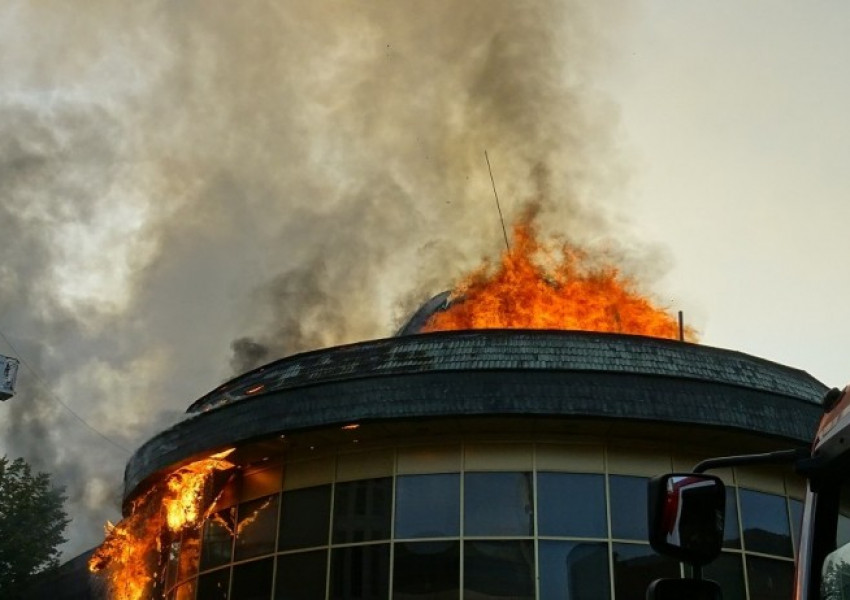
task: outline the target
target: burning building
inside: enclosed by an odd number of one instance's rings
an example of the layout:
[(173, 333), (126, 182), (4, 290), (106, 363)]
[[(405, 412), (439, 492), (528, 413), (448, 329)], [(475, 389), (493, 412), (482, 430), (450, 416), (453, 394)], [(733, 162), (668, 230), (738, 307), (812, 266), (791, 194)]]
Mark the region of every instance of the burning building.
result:
[[(189, 494), (192, 526), (162, 526), (149, 514), (144, 519), (152, 556), (129, 558), (141, 572), (115, 571), (116, 576), (138, 578), (141, 588), (122, 587), (117, 598), (219, 599), (236, 598), (642, 598), (646, 584), (656, 576), (675, 576), (680, 566), (652, 553), (645, 539), (645, 477), (666, 471), (687, 469), (704, 456), (805, 444), (816, 422), (824, 386), (803, 372), (737, 352), (666, 339), (594, 332), (529, 330), (467, 330), (405, 335), (286, 357), (229, 381), (189, 406), (189, 418), (154, 437), (137, 451), (126, 467), (125, 508), (129, 516), (170, 480), (176, 489), (192, 485), (174, 473), (203, 473)], [(781, 597), (789, 589), (803, 489), (791, 473), (743, 468), (724, 472), (730, 493), (724, 554), (708, 571), (734, 597)], [(130, 542), (123, 535), (117, 541), (125, 552)]]
[[(825, 387), (807, 373), (752, 356), (684, 341), (694, 335), (637, 295), (612, 270), (581, 272), (570, 257), (544, 277), (528, 259), (539, 248), (518, 229), (517, 241), (493, 275), (476, 274), (452, 294), (441, 294), (422, 306), (396, 336), (288, 356), (234, 378), (188, 406), (188, 418), (153, 437), (136, 451), (125, 469), (124, 518), (90, 559), (89, 567), (106, 578), (114, 600), (341, 599), (639, 599), (652, 578), (679, 575), (680, 565), (653, 553), (647, 542), (645, 494), (649, 475), (690, 468), (703, 457), (806, 445), (817, 422)], [(727, 598), (789, 598), (804, 486), (789, 470), (744, 467), (723, 471), (729, 494), (723, 555), (705, 571), (720, 583)], [(573, 330), (551, 329), (551, 322), (567, 323)]]

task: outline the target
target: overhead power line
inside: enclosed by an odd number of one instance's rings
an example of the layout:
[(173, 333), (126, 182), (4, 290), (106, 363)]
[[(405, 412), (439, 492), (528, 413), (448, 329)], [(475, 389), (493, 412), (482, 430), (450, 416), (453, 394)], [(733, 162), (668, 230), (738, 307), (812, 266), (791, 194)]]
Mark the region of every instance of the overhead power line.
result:
[(63, 408), (80, 423), (93, 433), (115, 447), (130, 455), (131, 451), (106, 435), (89, 423), (52, 392), (46, 382), (15, 347), (0, 329), (0, 336), (12, 350), (16, 357), (34, 377), (39, 383), (47, 396)]

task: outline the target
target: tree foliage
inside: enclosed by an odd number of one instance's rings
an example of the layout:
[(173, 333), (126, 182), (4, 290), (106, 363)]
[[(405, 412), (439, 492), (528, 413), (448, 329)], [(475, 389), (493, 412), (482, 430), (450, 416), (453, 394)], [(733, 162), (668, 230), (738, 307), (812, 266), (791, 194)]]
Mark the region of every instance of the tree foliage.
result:
[(59, 545), (66, 541), (63, 534), (69, 521), (63, 507), (66, 498), (62, 489), (53, 487), (46, 472), (33, 474), (30, 466), (21, 458), (11, 461), (4, 456), (0, 458), (0, 598), (17, 598), (31, 576), (46, 569), (57, 566), (59, 561)]

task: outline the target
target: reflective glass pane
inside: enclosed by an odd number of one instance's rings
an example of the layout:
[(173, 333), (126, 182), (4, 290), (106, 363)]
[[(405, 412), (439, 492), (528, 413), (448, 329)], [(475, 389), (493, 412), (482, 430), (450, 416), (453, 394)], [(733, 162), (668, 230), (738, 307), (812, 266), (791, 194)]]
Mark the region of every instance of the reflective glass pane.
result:
[(547, 536), (595, 537), (607, 537), (606, 507), (604, 483), (604, 476), (595, 474), (552, 473), (544, 472), (537, 475), (538, 507), (538, 530), (540, 535)]
[(235, 549), (235, 560), (241, 560), (274, 552), (277, 527), (278, 505), (279, 494), (246, 502), (239, 505)]
[(611, 515), (612, 537), (616, 539), (630, 539), (644, 541), (648, 540), (647, 521), (647, 478), (630, 476), (612, 475), (609, 479), (611, 506)]
[(644, 600), (647, 588), (652, 581), (659, 578), (678, 578), (680, 574), (679, 564), (672, 559), (658, 555), (647, 545), (615, 543), (613, 547), (614, 575), (615, 590), (614, 597), (618, 600)]
[(393, 588), (392, 600), (441, 600), (458, 599), (460, 595), (459, 583), (460, 575), (460, 546), (458, 541), (441, 541), (439, 542), (411, 542), (395, 544), (394, 553)]
[(340, 483), (336, 485), (334, 503), (333, 536), (334, 543), (347, 543), (387, 539), (390, 535), (392, 492), (392, 478), (381, 478)]
[(374, 545), (358, 546), (334, 549), (332, 553), (331, 574), (331, 590), (330, 599), (335, 600), (386, 600), (389, 595), (389, 544), (384, 544)]
[(224, 568), (203, 575), (198, 578), (198, 600), (226, 600), (229, 586), (230, 568)]
[(788, 515), (785, 497), (749, 490), (739, 489), (739, 493), (741, 505), (741, 517), (744, 539), (744, 548), (748, 551), (792, 557), (792, 548)]
[(458, 536), (460, 519), (460, 474), (432, 474), (420, 475), (398, 476), (396, 483), (396, 505), (395, 538), (452, 537)]
[(467, 473), (465, 477), (464, 498), (464, 529), (466, 535), (477, 536), (527, 536), (533, 533), (533, 493), (530, 473)]
[(276, 580), (275, 600), (311, 600), (324, 599), (325, 595), (327, 575), (327, 550), (322, 550), (283, 555), (278, 558)]
[(319, 486), (284, 492), (282, 498), (281, 519), (279, 545), (279, 549), (283, 550), (327, 545), (330, 519), (331, 485)]
[(513, 540), (509, 541), (466, 541), (464, 545), (464, 597), (479, 600), (494, 600), (508, 598), (515, 600), (533, 600), (535, 592), (534, 579), (535, 568), (533, 543), (529, 540)]
[(743, 569), (743, 560), (741, 554), (729, 553), (722, 553), (717, 559), (704, 567), (703, 574), (705, 578), (716, 581), (720, 586), (723, 600), (746, 600), (746, 596)]
[(610, 584), (608, 562), (608, 543), (584, 542), (567, 542), (548, 540), (540, 540), (539, 551), (540, 600), (607, 600), (610, 596)]
[(788, 600), (792, 599), (793, 589), (794, 565), (791, 561), (775, 560), (747, 555), (746, 559), (750, 598), (761, 600)]
[(182, 581), (191, 577), (197, 576), (200, 554), (200, 532), (196, 529), (189, 529), (182, 534), (182, 539), (180, 547), (180, 552), (178, 568), (178, 581)]
[(723, 548), (740, 548), (741, 546), (736, 494), (735, 488), (731, 486), (726, 486), (726, 504), (724, 526), (724, 535)]
[(235, 508), (229, 508), (212, 515), (206, 522), (202, 541), (201, 560), (201, 571), (225, 564), (231, 561), (233, 540), (233, 533), (235, 525)]
[(238, 565), (233, 567), (233, 580), (229, 600), (270, 600), (272, 588), (273, 566), (273, 558), (268, 558)]

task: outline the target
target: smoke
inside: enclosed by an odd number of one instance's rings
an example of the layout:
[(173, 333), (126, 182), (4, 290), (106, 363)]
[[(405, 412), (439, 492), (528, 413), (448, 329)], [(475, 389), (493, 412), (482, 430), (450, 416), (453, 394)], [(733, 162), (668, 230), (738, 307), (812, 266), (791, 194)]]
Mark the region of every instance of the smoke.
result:
[[(0, 230), (0, 329), (37, 375), (22, 366), (17, 396), (0, 406), (0, 452), (21, 455), (65, 486), (72, 503), (69, 555), (100, 542), (102, 521), (117, 516), (125, 454), (178, 417), (189, 403), (234, 373), (294, 352), (391, 334), (420, 302), (445, 289), (484, 256), (498, 254), (503, 242), (483, 153), (488, 150), (507, 221), (517, 218), (528, 202), (537, 202), (543, 231), (561, 233), (577, 243), (607, 246), (618, 233), (616, 191), (624, 180), (616, 143), (616, 109), (593, 86), (593, 73), (610, 56), (610, 40), (625, 19), (621, 4), (502, 0), (403, 2), (254, 2), (164, 1), (67, 3), (23, 0), (6, 2), (0, 10)], [(59, 404), (60, 400), (115, 443), (99, 438)]]

